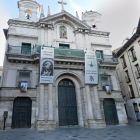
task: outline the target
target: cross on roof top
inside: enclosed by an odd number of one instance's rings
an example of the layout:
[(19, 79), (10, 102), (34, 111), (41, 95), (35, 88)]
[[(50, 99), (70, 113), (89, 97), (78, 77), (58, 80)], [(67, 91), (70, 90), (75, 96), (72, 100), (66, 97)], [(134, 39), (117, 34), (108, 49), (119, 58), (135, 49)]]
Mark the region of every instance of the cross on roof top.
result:
[(61, 4), (61, 12), (64, 11), (64, 5), (67, 5), (67, 3), (63, 2), (63, 0), (60, 2), (60, 1), (57, 3)]

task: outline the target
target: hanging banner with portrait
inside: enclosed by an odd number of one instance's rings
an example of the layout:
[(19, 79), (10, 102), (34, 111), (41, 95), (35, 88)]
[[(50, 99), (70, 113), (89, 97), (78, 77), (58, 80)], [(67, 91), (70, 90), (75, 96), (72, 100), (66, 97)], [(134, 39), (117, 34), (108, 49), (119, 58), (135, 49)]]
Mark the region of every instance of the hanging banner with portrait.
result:
[(40, 83), (53, 83), (54, 69), (54, 48), (44, 47), (46, 46), (41, 46), (40, 49)]
[(86, 51), (85, 49), (85, 84), (98, 84), (98, 65), (96, 57), (96, 55), (95, 51)]

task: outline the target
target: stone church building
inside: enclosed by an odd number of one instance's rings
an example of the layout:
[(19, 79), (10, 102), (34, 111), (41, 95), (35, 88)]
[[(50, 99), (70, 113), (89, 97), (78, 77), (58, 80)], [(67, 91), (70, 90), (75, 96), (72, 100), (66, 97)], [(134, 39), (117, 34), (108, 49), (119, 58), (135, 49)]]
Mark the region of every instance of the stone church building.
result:
[[(3, 129), (4, 125), (4, 114), (7, 114), (5, 125), (5, 129), (20, 128), (35, 128), (39, 130), (52, 130), (61, 127), (71, 127), (69, 126), (92, 128), (103, 128), (107, 125), (123, 125), (127, 123), (127, 118), (122, 97), (117, 75), (115, 70), (118, 63), (117, 59), (112, 56), (111, 47), (109, 40), (109, 32), (103, 31), (98, 28), (98, 21), (100, 21), (101, 14), (93, 11), (87, 11), (82, 14), (82, 19), (80, 20), (77, 11), (75, 17), (63, 9), (65, 4), (62, 0), (58, 6), (62, 6), (62, 10), (56, 14), (52, 15), (51, 14), (49, 6), (47, 16), (44, 15), (43, 7), (35, 1), (29, 0), (18, 1), (19, 17), (15, 19), (9, 19), (8, 23), (9, 27), (8, 29), (4, 29), (4, 34), (6, 38), (6, 45), (0, 91), (0, 129)], [(57, 50), (54, 54), (54, 76), (53, 83), (43, 84), (39, 82), (39, 58), (40, 60), (39, 46), (47, 46), (55, 48)], [(99, 71), (99, 80), (98, 84), (85, 84), (85, 61), (84, 50), (92, 51), (96, 51)], [(27, 82), (27, 91), (23, 91), (21, 87), (22, 81)], [(111, 90), (109, 94), (106, 91), (106, 85), (110, 86)]]

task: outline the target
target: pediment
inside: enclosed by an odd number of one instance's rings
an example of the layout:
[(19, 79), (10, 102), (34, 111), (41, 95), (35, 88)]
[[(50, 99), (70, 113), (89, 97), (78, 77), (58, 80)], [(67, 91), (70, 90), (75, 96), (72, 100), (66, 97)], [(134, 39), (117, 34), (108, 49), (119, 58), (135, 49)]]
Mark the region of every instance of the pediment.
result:
[(63, 12), (61, 12), (57, 14), (49, 16), (50, 17), (46, 17), (39, 20), (40, 23), (44, 23), (47, 24), (45, 23), (49, 24), (53, 25), (53, 26), (58, 23), (66, 23), (72, 26), (74, 29), (77, 28), (90, 29), (90, 26), (80, 20), (74, 16), (69, 13), (65, 11)]

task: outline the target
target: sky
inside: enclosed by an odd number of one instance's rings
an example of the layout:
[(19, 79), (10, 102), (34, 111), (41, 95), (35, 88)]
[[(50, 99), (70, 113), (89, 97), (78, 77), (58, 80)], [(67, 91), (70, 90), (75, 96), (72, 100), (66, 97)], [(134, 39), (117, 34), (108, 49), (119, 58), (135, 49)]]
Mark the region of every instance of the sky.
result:
[[(128, 37), (130, 38), (132, 35), (133, 29), (135, 33), (134, 28), (138, 26), (138, 22), (140, 17), (140, 0), (64, 0), (67, 4), (64, 8), (66, 11), (75, 16), (77, 10), (80, 18), (81, 18), (81, 12), (90, 11), (90, 10), (95, 11), (101, 14), (102, 15), (101, 20), (102, 21), (99, 26), (104, 30), (110, 32), (110, 43), (112, 46), (112, 50), (122, 46), (122, 42), (125, 43), (125, 41), (123, 42), (124, 39)], [(4, 65), (3, 64), (4, 55), (5, 49), (5, 44), (6, 40), (3, 31), (3, 29), (7, 29), (8, 27), (7, 23), (9, 19), (11, 19), (18, 18), (19, 14), (19, 10), (17, 4), (17, 0), (0, 0), (0, 41), (1, 43), (0, 48), (1, 46), (0, 55), (0, 66)], [(43, 5), (44, 9), (45, 17), (47, 14), (47, 9), (49, 5), (50, 7), (51, 15), (58, 13), (61, 11), (61, 6), (62, 5), (58, 4), (58, 0), (35, 0), (41, 5)]]

